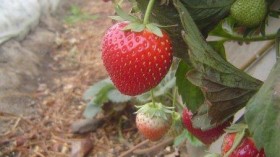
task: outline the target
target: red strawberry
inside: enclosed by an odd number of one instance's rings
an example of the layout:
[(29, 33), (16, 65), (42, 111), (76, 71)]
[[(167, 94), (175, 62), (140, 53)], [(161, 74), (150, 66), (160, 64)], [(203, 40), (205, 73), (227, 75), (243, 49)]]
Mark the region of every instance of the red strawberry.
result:
[[(265, 157), (264, 150), (265, 149), (261, 149), (260, 152), (256, 147), (254, 142), (252, 138), (248, 137), (245, 136), (242, 140), (237, 147), (228, 157)], [(234, 142), (236, 135), (236, 133), (230, 133), (225, 136), (224, 139), (222, 147), (222, 155), (224, 156), (231, 148)]]
[(216, 140), (225, 132), (224, 129), (229, 126), (232, 120), (232, 119), (214, 128), (207, 130), (203, 130), (196, 128), (194, 128), (191, 121), (192, 117), (192, 113), (185, 108), (183, 111), (182, 116), (183, 123), (185, 127), (186, 127), (188, 131), (200, 140), (205, 144), (210, 144)]
[(172, 61), (172, 51), (171, 42), (169, 36), (162, 30), (163, 35), (164, 36), (160, 37), (150, 32), (146, 29), (140, 32), (133, 32), (129, 30), (124, 31), (123, 28), (128, 25), (128, 22), (121, 22), (114, 25), (107, 31), (103, 39), (102, 46), (102, 56), (103, 62), (107, 71), (113, 82), (120, 92), (124, 94), (132, 96), (136, 95), (141, 94), (148, 91), (160, 83), (168, 71), (171, 65)]
[(171, 117), (171, 111), (160, 103), (157, 103), (153, 104), (152, 102), (144, 105), (137, 111), (136, 122), (137, 127), (139, 131), (143, 136), (152, 141), (156, 141), (160, 139), (166, 134), (170, 127), (172, 122)]

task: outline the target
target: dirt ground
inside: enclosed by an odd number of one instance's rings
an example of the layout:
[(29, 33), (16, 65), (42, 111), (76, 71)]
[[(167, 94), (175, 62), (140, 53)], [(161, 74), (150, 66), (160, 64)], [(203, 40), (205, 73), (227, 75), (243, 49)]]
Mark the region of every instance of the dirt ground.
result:
[[(179, 152), (172, 147), (172, 139), (166, 138), (156, 143), (151, 143), (138, 134), (134, 121), (134, 109), (132, 104), (127, 104), (125, 109), (110, 115), (105, 112), (99, 116), (101, 120), (97, 119), (93, 120), (84, 120), (82, 114), (85, 108), (86, 104), (82, 98), (83, 92), (91, 85), (107, 76), (101, 60), (101, 40), (104, 32), (113, 22), (107, 17), (113, 14), (113, 6), (111, 2), (106, 3), (100, 0), (85, 0), (77, 2), (82, 11), (92, 15), (97, 15), (97, 19), (81, 21), (72, 25), (64, 24), (63, 29), (57, 36), (55, 40), (55, 44), (52, 49), (47, 55), (42, 67), (43, 73), (38, 82), (38, 88), (30, 94), (37, 101), (32, 104), (36, 111), (30, 115), (26, 116), (22, 116), (1, 112), (0, 118), (9, 122), (9, 127), (6, 132), (0, 135), (0, 156), (5, 156), (9, 157), (16, 156), (65, 157), (63, 156), (80, 157), (87, 155), (96, 157), (125, 156), (186, 156), (183, 152)], [(110, 109), (110, 104), (105, 105)], [(78, 135), (72, 132), (80, 132)]]

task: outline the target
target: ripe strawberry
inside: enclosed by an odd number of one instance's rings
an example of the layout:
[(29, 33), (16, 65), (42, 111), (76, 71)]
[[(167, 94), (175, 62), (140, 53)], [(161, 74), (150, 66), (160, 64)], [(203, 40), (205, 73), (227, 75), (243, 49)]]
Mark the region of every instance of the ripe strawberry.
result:
[(267, 13), (267, 7), (266, 0), (236, 0), (231, 7), (230, 11), (231, 15), (240, 25), (248, 27), (254, 27), (260, 24), (264, 19)]
[(168, 107), (163, 106), (161, 103), (155, 103), (155, 104), (151, 102), (144, 105), (137, 111), (136, 120), (136, 124), (139, 131), (143, 136), (152, 141), (156, 141), (160, 139), (166, 134), (169, 129), (171, 125), (172, 120), (171, 119), (171, 112)]
[[(254, 142), (252, 138), (244, 136), (242, 140), (237, 147), (228, 157), (265, 157), (264, 149), (262, 149), (259, 151), (256, 147)], [(224, 156), (231, 148), (234, 142), (236, 135), (236, 133), (228, 133), (224, 138), (223, 144), (222, 147), (222, 155)]]
[(216, 140), (225, 132), (224, 129), (229, 126), (232, 120), (233, 119), (231, 119), (216, 127), (208, 130), (203, 130), (196, 128), (194, 128), (191, 121), (192, 117), (192, 113), (185, 108), (183, 111), (182, 116), (183, 123), (185, 127), (186, 127), (188, 131), (196, 137), (202, 142), (205, 144), (209, 145), (210, 144)]
[(172, 51), (171, 42), (169, 36), (162, 30), (163, 35), (164, 36), (160, 37), (150, 32), (146, 29), (140, 32), (133, 32), (129, 30), (124, 31), (123, 28), (129, 24), (128, 22), (120, 22), (112, 26), (106, 33), (103, 39), (102, 46), (102, 58), (106, 69), (110, 76), (112, 81), (121, 93), (132, 96), (136, 95), (141, 94), (148, 91), (160, 83), (168, 71), (171, 65), (172, 61)]

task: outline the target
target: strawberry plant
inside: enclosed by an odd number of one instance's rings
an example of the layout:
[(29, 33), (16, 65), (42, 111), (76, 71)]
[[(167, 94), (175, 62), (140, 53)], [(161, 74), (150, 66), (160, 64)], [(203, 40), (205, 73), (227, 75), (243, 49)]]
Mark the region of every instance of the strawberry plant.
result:
[[(279, 62), (278, 60), (267, 80), (263, 82), (249, 75), (242, 70), (237, 68), (227, 61), (224, 45), (227, 41), (249, 42), (269, 40), (276, 40), (278, 56), (279, 58), (279, 43), (280, 37), (277, 33), (267, 34), (265, 30), (268, 16), (278, 17), (279, 11), (271, 10), (270, 7), (275, 0), (255, 0), (251, 1), (237, 0), (222, 0), (218, 1), (210, 0), (164, 0), (160, 1), (150, 0), (129, 0), (132, 4), (131, 12), (127, 13), (121, 9), (121, 1), (116, 5), (115, 9), (118, 16), (111, 16), (112, 19), (118, 21), (105, 32), (102, 44), (102, 59), (110, 78), (105, 80), (100, 84), (96, 84), (85, 93), (85, 99), (90, 101), (84, 113), (86, 117), (92, 117), (101, 110), (101, 106), (108, 101), (116, 102), (137, 101), (145, 104), (137, 113), (136, 123), (140, 132), (149, 139), (154, 140), (160, 139), (170, 127), (170, 132), (179, 125), (178, 116), (172, 116), (175, 111), (182, 115), (182, 121), (186, 128), (178, 137), (185, 136), (192, 137), (186, 134), (191, 134), (206, 144), (210, 144), (224, 133), (224, 128), (235, 123), (231, 120), (239, 110), (245, 107), (244, 121), (248, 126), (246, 130), (246, 138), (244, 132), (229, 135), (225, 137), (239, 139), (237, 143), (230, 146), (224, 145), (224, 155), (242, 150), (241, 146), (246, 145), (246, 141), (250, 143), (247, 147), (263, 148), (262, 153), (269, 157), (274, 157), (280, 154), (280, 150), (275, 147), (280, 145), (279, 122), (279, 72)], [(169, 106), (165, 106), (167, 98), (176, 99), (170, 92), (173, 88), (177, 88), (184, 107), (177, 105), (181, 103), (174, 103), (174, 107), (171, 112)], [(153, 97), (147, 92), (153, 89), (155, 97), (161, 97), (160, 102), (149, 103)], [(206, 40), (209, 35), (219, 37), (218, 39), (210, 42)], [(170, 69), (172, 62), (179, 62), (179, 64)], [(241, 143), (244, 137), (245, 144)], [(186, 106), (188, 110), (183, 110)]]

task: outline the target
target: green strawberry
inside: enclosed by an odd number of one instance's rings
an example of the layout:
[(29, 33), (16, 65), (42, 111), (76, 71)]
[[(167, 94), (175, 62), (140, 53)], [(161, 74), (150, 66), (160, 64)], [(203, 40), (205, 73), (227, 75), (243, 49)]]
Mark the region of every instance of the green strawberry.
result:
[(230, 11), (231, 15), (237, 22), (239, 24), (243, 26), (249, 27), (249, 28), (258, 26), (264, 19), (267, 13), (267, 5), (266, 0), (236, 0), (231, 7)]

